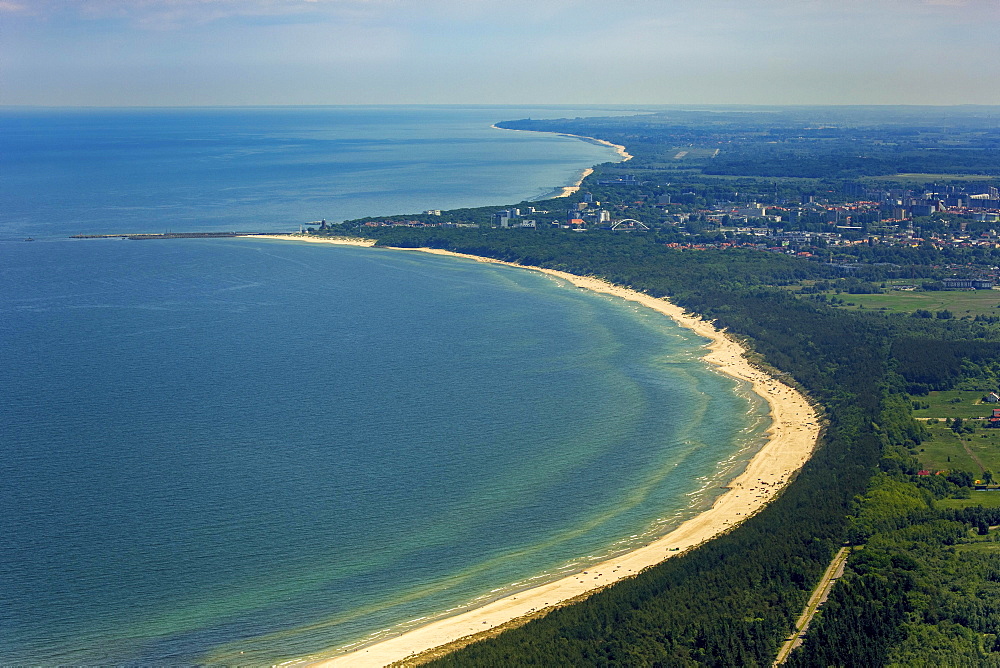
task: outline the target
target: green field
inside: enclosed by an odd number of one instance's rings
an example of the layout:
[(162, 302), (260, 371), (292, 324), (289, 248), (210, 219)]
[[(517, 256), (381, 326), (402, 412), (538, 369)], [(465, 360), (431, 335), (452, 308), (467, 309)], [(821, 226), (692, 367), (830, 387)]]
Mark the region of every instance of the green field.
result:
[(1000, 471), (1000, 429), (982, 428), (977, 427), (973, 433), (957, 435), (949, 428), (941, 424), (927, 426), (931, 436), (919, 445), (918, 459), (923, 467), (932, 470), (965, 470), (978, 477), (984, 470)]
[(1000, 408), (1000, 404), (981, 403), (981, 398), (991, 390), (988, 386), (974, 391), (954, 390), (931, 392), (924, 396), (915, 398), (915, 400), (928, 405), (928, 408), (915, 409), (912, 414), (917, 418), (937, 418), (941, 419), (959, 417), (966, 419), (970, 418), (979, 419), (991, 416), (993, 408)]
[(675, 147), (673, 155), (686, 151), (686, 155), (678, 159), (683, 160), (704, 160), (713, 158), (717, 147), (680, 146), (682, 147)]
[[(930, 435), (920, 444), (917, 455), (921, 467), (932, 470), (965, 470), (977, 476), (985, 470), (1000, 472), (1000, 429), (984, 427), (982, 420), (991, 416), (994, 408), (1000, 408), (1000, 404), (981, 403), (981, 398), (986, 392), (985, 388), (981, 391), (955, 390), (932, 392), (915, 400), (929, 407), (913, 410), (914, 417), (923, 421)], [(960, 417), (974, 427), (973, 433), (956, 434), (943, 420)], [(940, 422), (928, 423), (929, 418), (937, 418)]]
[(1000, 316), (1000, 290), (951, 290), (949, 291), (892, 291), (882, 294), (842, 294), (827, 293), (828, 297), (834, 296), (845, 301), (838, 308), (858, 309), (862, 308), (899, 313), (912, 313), (920, 308), (935, 314), (939, 311), (950, 310), (955, 318), (962, 318), (967, 316), (986, 315)]
[[(990, 508), (1000, 507), (1000, 492), (992, 491), (972, 491), (969, 499), (941, 499), (935, 501), (935, 506), (939, 508), (952, 508), (956, 509), (979, 506)], [(987, 549), (1000, 551), (1000, 544), (995, 544)]]

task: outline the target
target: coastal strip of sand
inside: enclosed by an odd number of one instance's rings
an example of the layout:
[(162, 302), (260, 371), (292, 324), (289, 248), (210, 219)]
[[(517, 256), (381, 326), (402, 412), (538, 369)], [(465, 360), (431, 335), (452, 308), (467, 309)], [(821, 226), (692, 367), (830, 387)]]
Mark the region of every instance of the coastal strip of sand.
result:
[(592, 137), (567, 133), (555, 133), (562, 136), (571, 137), (580, 139), (607, 146), (616, 149), (616, 151), (622, 158), (621, 162), (625, 162), (635, 157), (628, 153), (624, 145), (615, 144), (609, 141)]
[(594, 172), (594, 168), (587, 168), (581, 175), (578, 181), (577, 181), (572, 185), (563, 187), (561, 191), (555, 198), (562, 198), (567, 197), (579, 191), (584, 180)]
[[(557, 132), (548, 132), (550, 134), (555, 134), (560, 136), (571, 137), (614, 148), (618, 154), (622, 158), (621, 163), (630, 160), (634, 157), (628, 153), (624, 145), (615, 144), (609, 141), (588, 136)], [(588, 168), (573, 185), (562, 187), (561, 192), (553, 198), (562, 198), (567, 197), (579, 191), (584, 180), (594, 172), (594, 168)], [(496, 125), (492, 125), (491, 128), (519, 132), (546, 132), (548, 131), (523, 130), (519, 129), (501, 128)]]
[(508, 128), (502, 128), (494, 124), (490, 127), (494, 129), (519, 132), (540, 132), (575, 138), (607, 146), (616, 149), (616, 151), (622, 158), (622, 162), (630, 160), (635, 157), (628, 153), (624, 145), (615, 144), (609, 141), (593, 137), (562, 132), (538, 130), (528, 130)]
[[(751, 364), (745, 357), (745, 348), (710, 323), (687, 313), (673, 303), (594, 278), (436, 249), (408, 249), (530, 269), (561, 278), (578, 287), (636, 302), (666, 315), (710, 341), (705, 359), (722, 372), (750, 383), (754, 391), (769, 403), (772, 422), (766, 444), (752, 457), (744, 471), (727, 485), (727, 490), (717, 498), (711, 508), (690, 519), (662, 537), (642, 547), (560, 579), (506, 597), (339, 656), (309, 664), (328, 668), (379, 667), (486, 632), (520, 619), (537, 616), (543, 611), (582, 597), (689, 550), (737, 526), (772, 500), (808, 459), (816, 445), (820, 431), (820, 417), (802, 394)], [(350, 239), (330, 240), (296, 236), (254, 237), (350, 244)], [(354, 240), (353, 245), (372, 246), (367, 240)]]

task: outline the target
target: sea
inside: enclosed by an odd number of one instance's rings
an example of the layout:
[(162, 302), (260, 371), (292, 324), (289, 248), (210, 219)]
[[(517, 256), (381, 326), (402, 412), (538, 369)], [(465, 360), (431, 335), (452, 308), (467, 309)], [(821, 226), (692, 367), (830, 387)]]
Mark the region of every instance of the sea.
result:
[(647, 308), (526, 270), (416, 252), (246, 238), (149, 240), (73, 239), (71, 235), (198, 231), (287, 232), (307, 222), (511, 203), (549, 196), (594, 164), (621, 159), (609, 147), (553, 134), (502, 131), (490, 126), (500, 120), (631, 114), (644, 110), (619, 107), (383, 107), (136, 109), (0, 109), (0, 665), (273, 665), (330, 656), (566, 574), (647, 542), (706, 507), (764, 440), (768, 407), (747, 387), (702, 362), (705, 340)]

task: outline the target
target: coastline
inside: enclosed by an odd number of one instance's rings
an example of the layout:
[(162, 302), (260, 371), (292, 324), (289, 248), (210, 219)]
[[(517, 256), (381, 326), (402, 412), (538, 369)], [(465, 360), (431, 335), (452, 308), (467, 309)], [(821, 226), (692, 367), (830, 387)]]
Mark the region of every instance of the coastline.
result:
[(567, 197), (579, 191), (584, 180), (594, 172), (594, 168), (589, 168), (583, 171), (579, 179), (571, 186), (564, 186), (559, 194), (555, 195), (553, 199)]
[[(623, 158), (620, 162), (625, 162), (635, 157), (628, 153), (624, 145), (614, 144), (606, 140), (592, 137), (567, 133), (543, 131), (539, 130), (526, 130), (507, 128), (501, 128), (495, 124), (491, 126), (494, 129), (518, 132), (540, 132), (579, 139), (606, 146), (616, 149), (616, 153)], [(561, 192), (553, 197), (553, 199), (567, 197), (579, 191), (584, 180), (589, 176), (594, 173), (594, 168), (589, 168), (584, 170), (578, 180), (573, 185), (561, 187)]]
[[(574, 600), (578, 600), (672, 557), (682, 554), (731, 529), (760, 510), (779, 493), (811, 455), (820, 434), (819, 417), (806, 398), (792, 388), (754, 366), (744, 357), (745, 348), (712, 325), (667, 301), (595, 278), (437, 249), (420, 248), (412, 250), (528, 269), (560, 278), (580, 288), (633, 301), (665, 315), (710, 341), (704, 359), (723, 373), (751, 384), (753, 391), (768, 402), (772, 421), (766, 444), (749, 460), (745, 469), (725, 486), (725, 490), (709, 508), (649, 544), (555, 581), (513, 594), (481, 606), (329, 659), (312, 661), (309, 657), (292, 663), (330, 668), (383, 666), (456, 643), (465, 644), (470, 638), (494, 632), (497, 628), (517, 624)], [(371, 247), (375, 241), (262, 235), (254, 237)]]

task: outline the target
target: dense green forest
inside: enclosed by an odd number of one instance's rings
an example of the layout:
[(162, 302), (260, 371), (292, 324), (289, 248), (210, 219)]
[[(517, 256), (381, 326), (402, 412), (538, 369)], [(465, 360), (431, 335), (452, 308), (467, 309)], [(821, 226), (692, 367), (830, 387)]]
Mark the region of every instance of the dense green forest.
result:
[[(994, 377), (1000, 334), (997, 318), (924, 311), (849, 310), (825, 291), (862, 294), (880, 291), (878, 282), (894, 278), (936, 278), (948, 264), (984, 266), (1000, 261), (997, 249), (861, 245), (833, 250), (825, 259), (853, 263), (849, 277), (833, 262), (735, 247), (692, 248), (692, 242), (719, 240), (719, 234), (693, 226), (683, 232), (666, 225), (627, 234), (592, 228), (584, 234), (554, 227), (527, 230), (491, 228), (488, 208), (448, 212), (448, 219), (474, 227), (365, 227), (369, 219), (334, 226), (322, 233), (370, 236), (381, 246), (438, 248), (594, 276), (665, 298), (714, 322), (748, 344), (756, 362), (794, 383), (821, 407), (825, 426), (818, 451), (781, 495), (764, 510), (725, 535), (577, 603), (433, 661), (440, 666), (770, 666), (833, 554), (844, 544), (853, 547), (846, 571), (788, 663), (797, 666), (1000, 665), (1000, 509), (976, 505), (969, 490), (982, 471), (947, 470), (928, 477), (919, 460), (929, 430), (911, 414), (926, 393), (949, 390), (970, 376)], [(658, 215), (653, 203), (666, 195), (683, 209), (721, 200), (803, 198), (819, 192), (831, 202), (847, 196), (857, 180), (888, 173), (930, 171), (941, 174), (1000, 173), (997, 109), (924, 110), (861, 108), (679, 111), (623, 118), (507, 122), (501, 126), (586, 135), (625, 145), (636, 158), (628, 163), (603, 165), (583, 184), (592, 197)], [(542, 222), (549, 208), (579, 203), (580, 196), (537, 203)], [(614, 181), (626, 172), (638, 178), (633, 185)], [(956, 434), (965, 428), (960, 420), (951, 424)], [(434, 217), (407, 217), (434, 224)], [(947, 218), (924, 221), (947, 226)]]
[[(902, 173), (959, 174), (996, 174), (1000, 134), (997, 109), (988, 107), (956, 109), (863, 107), (817, 108), (759, 107), (747, 110), (718, 108), (708, 111), (676, 109), (634, 117), (505, 121), (499, 127), (526, 130), (554, 131), (601, 138), (627, 146), (637, 159), (630, 169), (673, 166), (683, 169), (701, 166), (704, 174), (747, 177), (787, 177), (803, 179), (852, 179)], [(718, 154), (689, 152), (683, 161), (671, 161), (678, 147), (719, 149)]]

